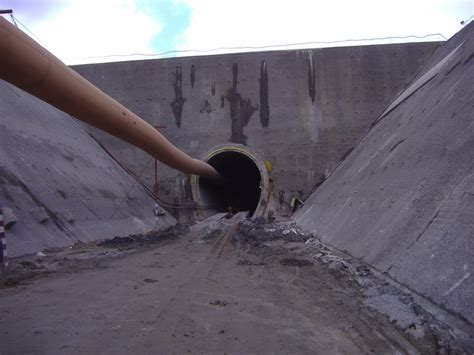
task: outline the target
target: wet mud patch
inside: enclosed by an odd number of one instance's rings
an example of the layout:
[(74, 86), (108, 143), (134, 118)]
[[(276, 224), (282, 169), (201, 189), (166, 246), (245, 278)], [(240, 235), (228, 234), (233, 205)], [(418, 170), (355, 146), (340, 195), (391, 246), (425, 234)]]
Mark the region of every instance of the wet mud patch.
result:
[(156, 247), (168, 244), (188, 233), (189, 229), (189, 224), (177, 224), (177, 225), (158, 231), (142, 234), (131, 235), (124, 237), (118, 237), (100, 242), (87, 244), (79, 243), (71, 247), (50, 249), (30, 255), (10, 259), (10, 265), (7, 271), (0, 275), (0, 289), (27, 285), (27, 281), (42, 276), (65, 273), (73, 273), (81, 270), (102, 269), (110, 268), (107, 263), (110, 259), (121, 257), (139, 250), (143, 247)]
[(237, 262), (237, 265), (244, 266), (262, 266), (266, 265), (266, 263), (257, 261), (252, 261), (248, 259), (242, 259)]
[(162, 230), (150, 232), (145, 234), (135, 234), (124, 237), (115, 237), (115, 238), (106, 240), (97, 244), (98, 246), (120, 248), (131, 248), (140, 247), (148, 245), (154, 245), (165, 242), (174, 240), (185, 234), (189, 231), (189, 224), (178, 224)]
[(313, 266), (314, 264), (310, 260), (293, 258), (285, 258), (281, 260), (280, 259), (280, 264), (285, 266), (302, 267), (309, 266)]
[(159, 281), (154, 279), (149, 278), (145, 278), (143, 281), (143, 282), (148, 283), (155, 283)]

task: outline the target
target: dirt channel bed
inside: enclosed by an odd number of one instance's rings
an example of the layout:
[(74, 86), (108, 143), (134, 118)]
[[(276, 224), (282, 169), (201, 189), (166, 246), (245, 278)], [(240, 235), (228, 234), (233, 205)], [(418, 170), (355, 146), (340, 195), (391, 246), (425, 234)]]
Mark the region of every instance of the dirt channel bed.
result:
[(46, 252), (44, 256), (31, 256), (15, 260), (9, 274), (3, 276), (0, 292), (0, 354), (35, 353), (45, 354), (66, 353), (102, 353), (111, 354), (134, 353), (290, 353), (352, 354), (413, 353), (468, 353), (470, 338), (459, 339), (414, 304), (412, 297), (373, 275), (369, 268), (326, 247), (312, 236), (302, 233), (290, 224), (268, 224), (261, 220), (249, 221), (236, 218), (214, 220), (191, 226), (179, 226), (157, 233), (110, 240), (102, 243)]

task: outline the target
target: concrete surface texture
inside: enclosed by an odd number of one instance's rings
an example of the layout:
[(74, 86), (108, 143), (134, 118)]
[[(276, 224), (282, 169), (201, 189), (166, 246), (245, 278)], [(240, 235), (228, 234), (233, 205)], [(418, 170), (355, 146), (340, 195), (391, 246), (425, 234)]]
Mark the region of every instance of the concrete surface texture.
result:
[[(216, 146), (243, 144), (263, 161), (268, 159), (273, 165), (274, 194), (278, 197), (277, 209), (287, 209), (293, 195), (307, 197), (314, 187), (320, 184), (369, 129), (371, 124), (423, 65), (439, 43), (404, 44), (266, 52), (84, 65), (72, 68), (153, 125), (164, 126), (161, 130), (173, 143), (194, 157), (202, 157)], [(143, 170), (150, 158), (144, 153), (89, 126), (89, 131), (120, 161), (137, 174)], [(187, 177), (160, 164), (158, 176), (160, 196), (172, 202), (185, 202), (192, 200)], [(142, 179), (149, 186), (153, 186), (153, 164), (149, 164)]]
[[(46, 248), (60, 247), (132, 233), (148, 231), (155, 228), (154, 201), (88, 134), (74, 119), (26, 93), (0, 80), (0, 199), (9, 216), (11, 222), (6, 231), (8, 252), (11, 257), (40, 251)], [(175, 223), (174, 218), (166, 214), (159, 217), (158, 227), (164, 227)]]
[(474, 23), (472, 23), (436, 51), (424, 69), (416, 76), (407, 89), (379, 118), (376, 124), (354, 150), (308, 200), (295, 218), (298, 225), (317, 234), (323, 241), (360, 258), (404, 285), (471, 323), (474, 323), (474, 280), (472, 276), (474, 256), (474, 62)]

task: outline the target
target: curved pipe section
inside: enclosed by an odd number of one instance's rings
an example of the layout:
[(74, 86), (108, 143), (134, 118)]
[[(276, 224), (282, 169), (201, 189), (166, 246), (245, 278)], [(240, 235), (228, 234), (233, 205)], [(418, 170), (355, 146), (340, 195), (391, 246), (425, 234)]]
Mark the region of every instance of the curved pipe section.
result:
[(152, 126), (106, 94), (68, 67), (52, 54), (6, 20), (0, 17), (0, 78), (16, 86), (82, 121), (111, 134), (145, 151), (165, 164), (183, 172), (208, 177), (219, 177), (217, 171), (207, 163), (190, 157), (172, 144)]

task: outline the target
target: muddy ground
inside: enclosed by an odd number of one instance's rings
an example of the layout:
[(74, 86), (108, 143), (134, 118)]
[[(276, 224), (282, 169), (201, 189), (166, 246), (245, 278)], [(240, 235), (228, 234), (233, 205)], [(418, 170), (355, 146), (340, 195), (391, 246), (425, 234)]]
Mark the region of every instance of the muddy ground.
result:
[(470, 353), (471, 337), (440, 322), (414, 301), (413, 297), (377, 275), (369, 267), (323, 245), (313, 236), (302, 233), (290, 224), (267, 224), (263, 220), (249, 221), (237, 216), (231, 219), (216, 218), (191, 226), (178, 226), (161, 232), (113, 239), (99, 244), (81, 245), (62, 250), (51, 250), (38, 255), (15, 259), (7, 274), (2, 277), (0, 293), (0, 354), (39, 354), (212, 353), (233, 354), (252, 353), (325, 354)]

